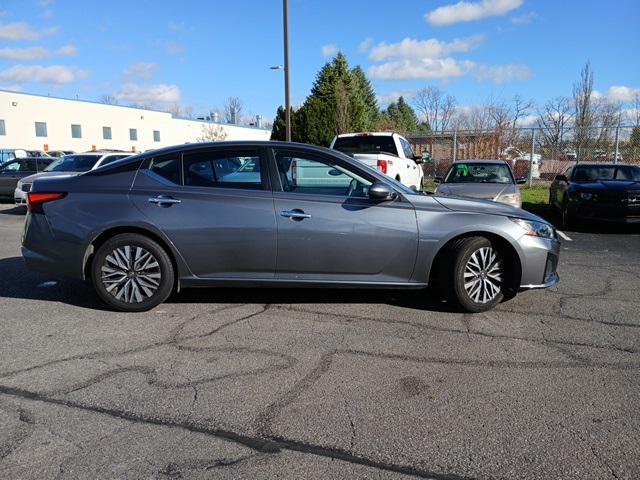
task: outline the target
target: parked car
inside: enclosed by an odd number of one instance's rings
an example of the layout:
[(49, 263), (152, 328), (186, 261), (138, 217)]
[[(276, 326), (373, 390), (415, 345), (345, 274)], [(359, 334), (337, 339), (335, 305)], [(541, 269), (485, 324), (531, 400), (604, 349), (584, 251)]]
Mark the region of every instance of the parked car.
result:
[(415, 190), (422, 191), (424, 174), (421, 166), (423, 162), (422, 156), (415, 155), (411, 146), (405, 138), (395, 133), (378, 132), (380, 133), (354, 133), (338, 135), (333, 139), (330, 148), (340, 151), (373, 168)]
[(640, 167), (631, 165), (604, 163), (593, 163), (585, 164), (582, 163), (570, 166), (563, 174), (556, 176), (550, 187), (549, 202), (551, 208), (560, 214), (563, 226), (570, 226), (578, 221), (583, 220), (624, 223), (640, 223)]
[(434, 179), (437, 184), (436, 193), (442, 195), (454, 195), (489, 200), (510, 205), (519, 208), (521, 207), (521, 196), (518, 185), (526, 182), (526, 178), (515, 178), (511, 169), (507, 162), (500, 160), (472, 160), (468, 161), (458, 161), (453, 164), (443, 178), (438, 177)]
[(67, 155), (60, 158), (49, 157), (52, 161), (45, 169), (33, 174), (20, 179), (13, 192), (16, 206), (26, 206), (26, 195), (31, 189), (32, 183), (36, 178), (56, 176), (63, 176), (76, 175), (85, 172), (130, 156), (128, 153), (112, 153), (93, 152), (81, 154)]
[[(28, 196), (28, 212), (21, 250), (29, 269), (91, 280), (100, 298), (114, 308), (125, 311), (144, 311), (161, 303), (176, 289), (219, 285), (268, 286), (407, 288), (420, 289), (434, 283), (468, 312), (486, 311), (522, 289), (543, 288), (556, 284), (559, 244), (553, 226), (533, 214), (498, 203), (422, 194), (335, 150), (294, 143), (253, 141), (182, 145), (145, 153), (75, 176), (36, 179)], [(309, 169), (334, 169), (350, 179), (348, 183), (323, 182), (303, 183), (295, 180), (320, 177)], [(242, 182), (226, 180), (250, 160), (254, 168)]]
[(61, 150), (55, 150), (53, 151), (49, 151), (47, 152), (50, 156), (54, 157), (59, 158), (65, 155), (75, 154), (74, 153), (76, 152), (69, 150), (65, 150), (67, 151)]
[(0, 149), (0, 165), (1, 165), (17, 158), (36, 157), (47, 157), (49, 156), (46, 152), (38, 150), (32, 150), (9, 148)]
[(17, 185), (20, 179), (42, 171), (56, 159), (50, 157), (27, 157), (23, 158), (17, 158), (6, 163), (0, 166), (0, 197), (5, 198), (12, 198)]

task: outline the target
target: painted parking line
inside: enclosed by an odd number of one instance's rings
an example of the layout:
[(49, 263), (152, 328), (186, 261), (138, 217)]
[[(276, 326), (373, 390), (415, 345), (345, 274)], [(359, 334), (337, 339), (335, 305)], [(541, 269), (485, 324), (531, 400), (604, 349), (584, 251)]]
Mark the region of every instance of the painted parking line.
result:
[(570, 237), (566, 234), (563, 232), (559, 230), (557, 230), (557, 234), (563, 239), (567, 241), (572, 241), (571, 237)]

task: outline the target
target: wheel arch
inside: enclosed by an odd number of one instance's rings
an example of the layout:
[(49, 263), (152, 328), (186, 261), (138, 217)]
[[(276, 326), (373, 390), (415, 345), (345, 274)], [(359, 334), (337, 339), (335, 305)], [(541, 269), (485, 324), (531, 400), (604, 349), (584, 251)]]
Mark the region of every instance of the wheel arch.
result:
[(456, 235), (444, 241), (434, 256), (429, 270), (428, 283), (431, 285), (436, 284), (439, 276), (446, 265), (453, 248), (456, 243), (465, 238), (478, 237), (485, 237), (498, 246), (501, 252), (505, 257), (504, 261), (509, 273), (508, 288), (515, 293), (519, 288), (522, 275), (522, 263), (520, 253), (513, 243), (503, 236), (487, 230), (470, 230)]
[(97, 250), (109, 239), (119, 234), (128, 233), (132, 233), (145, 236), (155, 241), (165, 250), (173, 265), (175, 285), (176, 290), (180, 291), (180, 284), (179, 280), (188, 269), (185, 262), (170, 241), (157, 232), (152, 229), (138, 226), (122, 225), (109, 227), (94, 237), (86, 248), (83, 260), (83, 280), (91, 278), (91, 270), (93, 259)]

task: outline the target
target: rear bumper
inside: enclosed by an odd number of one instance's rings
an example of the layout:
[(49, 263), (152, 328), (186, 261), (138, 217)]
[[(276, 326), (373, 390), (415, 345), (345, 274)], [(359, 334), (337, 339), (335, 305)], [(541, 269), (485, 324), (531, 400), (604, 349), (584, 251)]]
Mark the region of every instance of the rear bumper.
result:
[(27, 202), (27, 196), (25, 192), (20, 189), (16, 188), (14, 192), (14, 201), (16, 206), (26, 206)]
[(45, 215), (28, 213), (25, 222), (25, 227), (22, 240), (21, 253), (29, 270), (60, 276), (83, 278), (82, 266), (84, 260), (78, 257), (82, 251), (77, 245), (54, 235)]

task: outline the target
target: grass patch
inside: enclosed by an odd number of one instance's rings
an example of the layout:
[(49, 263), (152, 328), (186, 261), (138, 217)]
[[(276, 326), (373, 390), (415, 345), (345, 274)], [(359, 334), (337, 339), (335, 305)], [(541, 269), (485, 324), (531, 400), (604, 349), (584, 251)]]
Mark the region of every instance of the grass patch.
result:
[(549, 194), (549, 183), (543, 184), (535, 184), (531, 187), (525, 186), (519, 187), (522, 195), (522, 206), (524, 209), (533, 208), (535, 209), (546, 208), (548, 204)]

